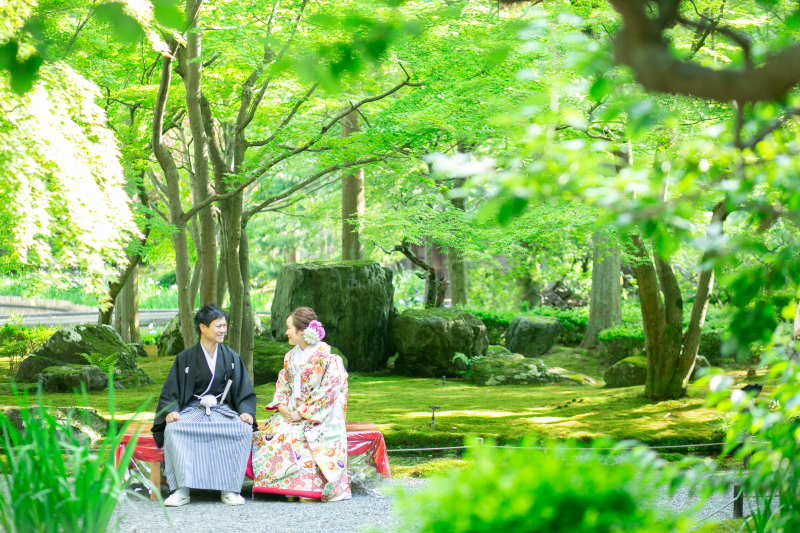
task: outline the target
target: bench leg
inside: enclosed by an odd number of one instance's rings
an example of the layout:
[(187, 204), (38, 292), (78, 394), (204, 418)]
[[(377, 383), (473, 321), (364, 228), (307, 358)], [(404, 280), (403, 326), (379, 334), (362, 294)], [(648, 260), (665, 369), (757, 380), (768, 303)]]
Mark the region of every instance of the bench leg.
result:
[(161, 485), (161, 462), (150, 462), (151, 470), (150, 474), (151, 488), (151, 500), (157, 500), (160, 493)]

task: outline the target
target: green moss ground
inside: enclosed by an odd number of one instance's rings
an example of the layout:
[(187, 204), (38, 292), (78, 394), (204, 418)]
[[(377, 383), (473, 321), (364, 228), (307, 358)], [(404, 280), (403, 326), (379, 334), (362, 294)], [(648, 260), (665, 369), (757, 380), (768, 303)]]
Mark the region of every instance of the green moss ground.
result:
[[(572, 438), (588, 441), (600, 436), (609, 436), (616, 439), (634, 438), (653, 445), (717, 442), (721, 435), (714, 421), (714, 411), (703, 407), (706, 391), (692, 385), (688, 397), (681, 400), (653, 403), (641, 397), (642, 387), (607, 389), (600, 387), (563, 385), (480, 387), (462, 380), (449, 380), (444, 388), (440, 380), (378, 375), (352, 374), (350, 381), (348, 420), (373, 421), (383, 430), (389, 448), (460, 445), (466, 435), (472, 434), (494, 439), (502, 443), (514, 443), (527, 436), (562, 440)], [(117, 409), (120, 416), (129, 417), (144, 402), (143, 418), (153, 417), (161, 385), (172, 363), (172, 358), (149, 357), (136, 360), (142, 369), (154, 379), (155, 385), (116, 391)], [(573, 348), (559, 348), (543, 357), (548, 366), (557, 366), (602, 380), (603, 365), (586, 352)], [(271, 400), (275, 385), (267, 384), (256, 388), (259, 399), (259, 416), (263, 421), (263, 406)], [(88, 394), (90, 405), (108, 415), (107, 391)], [(71, 394), (46, 394), (46, 401), (57, 406), (75, 405), (77, 399)], [(8, 376), (4, 376), (0, 385), (0, 405), (13, 405)], [(436, 429), (430, 429), (430, 405), (438, 405)], [(744, 370), (732, 372), (740, 382), (744, 376)]]

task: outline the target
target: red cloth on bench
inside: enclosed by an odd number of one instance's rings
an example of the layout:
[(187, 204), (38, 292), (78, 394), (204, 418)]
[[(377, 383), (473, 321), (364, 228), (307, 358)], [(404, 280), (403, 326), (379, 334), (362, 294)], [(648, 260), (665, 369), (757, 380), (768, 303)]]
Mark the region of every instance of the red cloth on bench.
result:
[[(355, 422), (347, 422), (347, 431), (348, 456), (360, 455), (366, 453), (375, 453), (372, 462), (378, 472), (385, 478), (390, 477), (390, 472), (387, 451), (382, 433), (378, 429), (373, 423)], [(116, 460), (118, 465), (124, 453), (125, 448), (133, 438), (137, 430), (140, 432), (133, 455), (133, 459), (148, 462), (164, 462), (164, 450), (157, 447), (150, 431), (151, 423), (133, 423), (128, 428), (116, 453)], [(252, 479), (253, 475), (251, 461), (249, 459), (246, 475)]]

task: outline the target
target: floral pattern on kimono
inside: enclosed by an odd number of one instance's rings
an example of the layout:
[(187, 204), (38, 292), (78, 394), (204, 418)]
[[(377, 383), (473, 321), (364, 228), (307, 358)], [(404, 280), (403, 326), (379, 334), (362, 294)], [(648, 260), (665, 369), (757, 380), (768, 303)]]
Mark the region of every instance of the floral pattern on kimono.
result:
[(295, 376), (290, 362), (293, 352), (286, 353), (284, 368), (279, 374), (274, 399), (266, 408), (273, 411), (281, 403), (291, 411), (295, 411), (302, 417), (299, 422), (287, 423), (280, 413), (275, 413), (267, 422), (263, 430), (255, 433), (253, 443), (253, 469), (255, 477), (255, 487), (289, 490), (321, 492), (323, 502), (350, 498), (350, 489), (347, 474), (347, 450), (345, 421), (348, 388), (346, 372), (341, 357), (331, 353), (330, 347), (321, 341), (305, 363), (299, 368), (301, 388), (298, 405), (292, 401), (292, 386)]

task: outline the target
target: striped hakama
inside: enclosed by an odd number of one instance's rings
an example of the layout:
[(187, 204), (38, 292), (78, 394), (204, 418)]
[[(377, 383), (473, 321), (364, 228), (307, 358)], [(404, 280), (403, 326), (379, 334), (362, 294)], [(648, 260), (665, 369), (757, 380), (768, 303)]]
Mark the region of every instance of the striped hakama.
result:
[(240, 492), (242, 487), (252, 443), (252, 426), (242, 421), (238, 413), (225, 404), (220, 404), (212, 408), (210, 415), (206, 415), (205, 409), (197, 402), (193, 402), (180, 412), (180, 417), (177, 421), (167, 424), (164, 435), (165, 467), (167, 479), (171, 490), (175, 490), (181, 487), (200, 489)]

